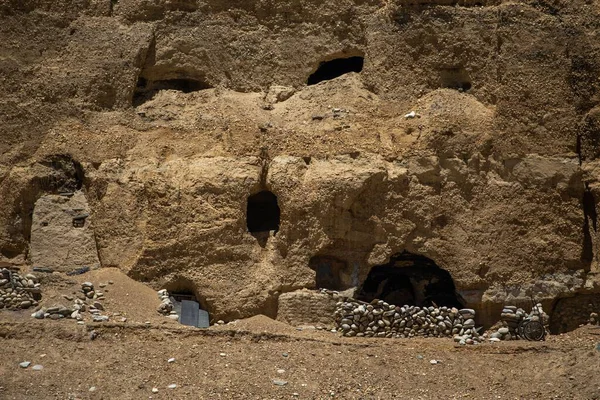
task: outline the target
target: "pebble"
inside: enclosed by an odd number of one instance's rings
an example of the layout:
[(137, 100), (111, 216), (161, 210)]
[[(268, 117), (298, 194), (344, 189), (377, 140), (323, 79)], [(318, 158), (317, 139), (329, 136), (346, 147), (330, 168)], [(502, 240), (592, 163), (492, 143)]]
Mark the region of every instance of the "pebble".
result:
[(153, 391), (151, 392), (155, 394), (159, 392), (158, 388), (154, 387), (154, 389), (153, 387), (151, 391)]
[(430, 364), (435, 365), (436, 363), (437, 365), (439, 361), (434, 359), (432, 359), (431, 361), (430, 359)]
[(94, 386), (93, 386), (89, 388), (89, 392), (94, 392), (96, 391), (96, 387)]
[(173, 389), (177, 388), (177, 385), (175, 384), (171, 384), (166, 387), (169, 389)]
[(40, 371), (44, 368), (43, 367), (42, 365), (34, 365), (32, 368), (32, 370), (36, 371)]
[(31, 362), (27, 361), (23, 361), (25, 362), (22, 362), (18, 365), (22, 368), (28, 368), (30, 366)]
[(221, 353), (219, 354), (221, 357), (225, 357), (226, 355), (226, 353)]
[(288, 382), (283, 380), (279, 380), (275, 379), (274, 381), (273, 379), (273, 384), (274, 384), (278, 386), (284, 386), (288, 384)]
[(174, 358), (169, 358), (167, 362), (170, 363), (172, 363), (176, 361), (176, 359)]
[(279, 374), (284, 374), (285, 372), (285, 370), (283, 369), (278, 369), (277, 372)]

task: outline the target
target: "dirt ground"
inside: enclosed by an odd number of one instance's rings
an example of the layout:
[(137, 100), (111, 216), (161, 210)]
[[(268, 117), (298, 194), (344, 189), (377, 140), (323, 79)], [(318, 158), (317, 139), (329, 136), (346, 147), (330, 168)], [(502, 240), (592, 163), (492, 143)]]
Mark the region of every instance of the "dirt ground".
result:
[[(297, 328), (259, 316), (204, 330), (185, 327), (158, 314), (155, 310), (158, 300), (153, 289), (130, 279), (115, 269), (104, 269), (76, 277), (54, 274), (42, 277), (45, 287), (42, 305), (61, 303), (62, 294), (74, 293), (80, 282), (90, 280), (95, 284), (112, 281), (106, 288), (104, 305), (111, 323), (78, 325), (72, 320), (35, 320), (30, 317), (31, 310), (0, 313), (0, 399), (255, 399), (305, 398), (376, 399), (400, 398), (411, 399), (600, 399), (600, 330), (588, 325), (565, 335), (551, 336), (544, 342), (508, 342), (461, 347), (448, 339), (378, 339), (344, 338), (335, 333), (310, 327)], [(33, 363), (26, 370), (18, 366), (23, 360)], [(36, 363), (44, 367), (40, 372), (31, 369)], [(98, 335), (93, 341), (89, 338), (93, 329)], [(121, 316), (128, 317), (125, 323), (117, 322)]]

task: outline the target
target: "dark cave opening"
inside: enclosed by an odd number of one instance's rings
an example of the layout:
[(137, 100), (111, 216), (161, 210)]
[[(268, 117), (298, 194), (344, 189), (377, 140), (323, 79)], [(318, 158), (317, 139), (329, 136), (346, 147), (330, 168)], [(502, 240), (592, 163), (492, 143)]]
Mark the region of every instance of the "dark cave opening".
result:
[(360, 300), (370, 302), (376, 299), (383, 300), (391, 304), (400, 305), (433, 306), (444, 306), (460, 308), (464, 306), (464, 301), (458, 293), (450, 273), (436, 265), (434, 261), (426, 257), (407, 252), (403, 252), (392, 257), (389, 263), (373, 267), (358, 291), (356, 297)]
[(247, 225), (248, 231), (252, 233), (259, 232), (278, 231), (280, 224), (280, 210), (276, 195), (269, 191), (261, 191), (249, 197), (247, 201)]
[(462, 92), (466, 92), (472, 88), (471, 80), (467, 71), (463, 68), (448, 68), (440, 71), (440, 87), (445, 88), (454, 89)]
[(202, 328), (206, 328), (210, 326), (210, 313), (208, 305), (205, 298), (200, 296), (195, 283), (189, 279), (181, 277), (177, 277), (163, 287), (168, 291), (173, 305), (173, 310), (179, 317), (178, 322), (182, 324)]
[(194, 293), (190, 291), (172, 291), (174, 292), (169, 292), (170, 296), (176, 301), (180, 302), (184, 300), (193, 301), (197, 301), (195, 293)]
[(352, 56), (354, 57), (342, 58), (338, 58), (330, 61), (322, 62), (314, 73), (310, 75), (307, 81), (307, 85), (313, 85), (323, 81), (330, 80), (351, 72), (356, 72), (358, 73), (362, 71), (364, 63), (364, 57), (358, 56)]
[(133, 106), (136, 107), (152, 99), (159, 91), (166, 90), (175, 90), (185, 93), (189, 93), (209, 89), (212, 87), (205, 82), (195, 79), (184, 78), (150, 81), (142, 77), (139, 77), (137, 82), (132, 101)]
[(175, 300), (179, 302), (183, 300), (195, 301), (200, 302), (198, 298), (195, 284), (190, 280), (182, 277), (178, 277), (164, 286), (164, 288), (168, 291), (170, 296)]
[(552, 334), (559, 334), (572, 331), (589, 322), (591, 312), (599, 313), (600, 307), (600, 294), (577, 294), (573, 297), (561, 298), (557, 299), (550, 314), (549, 329)]
[(309, 262), (309, 267), (315, 271), (315, 281), (317, 289), (344, 290), (350, 286), (345, 283), (342, 275), (347, 272), (347, 263), (344, 261), (332, 256), (313, 256)]

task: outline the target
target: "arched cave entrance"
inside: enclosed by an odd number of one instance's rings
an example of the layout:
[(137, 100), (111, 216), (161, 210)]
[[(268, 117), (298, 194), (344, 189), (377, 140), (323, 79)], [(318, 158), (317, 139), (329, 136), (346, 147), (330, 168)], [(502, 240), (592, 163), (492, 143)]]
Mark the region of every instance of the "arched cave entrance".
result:
[(356, 72), (358, 73), (362, 71), (364, 63), (364, 57), (358, 56), (352, 56), (354, 57), (338, 58), (330, 61), (322, 62), (314, 73), (310, 75), (307, 81), (307, 85), (313, 85), (324, 81), (333, 79), (350, 72)]
[(179, 317), (180, 324), (204, 328), (210, 326), (210, 317), (205, 300), (201, 299), (194, 283), (186, 278), (178, 277), (164, 286), (169, 294), (173, 306), (173, 310)]
[(315, 283), (317, 289), (344, 290), (351, 286), (348, 284), (351, 279), (348, 269), (347, 262), (331, 256), (313, 256), (309, 262), (309, 267), (315, 271)]
[(389, 263), (373, 267), (358, 291), (356, 297), (360, 300), (370, 302), (375, 299), (379, 299), (395, 305), (440, 306), (456, 307), (461, 308), (465, 302), (457, 292), (452, 278), (449, 272), (436, 265), (434, 261), (426, 257), (404, 252), (392, 257)]
[(248, 197), (247, 204), (247, 225), (248, 231), (252, 233), (273, 231), (277, 232), (279, 230), (280, 222), (280, 210), (276, 195), (269, 191), (262, 191)]
[(184, 300), (195, 301), (200, 303), (197, 293), (196, 285), (190, 280), (185, 278), (179, 277), (164, 285), (164, 287), (169, 293), (169, 294), (175, 301), (180, 302)]

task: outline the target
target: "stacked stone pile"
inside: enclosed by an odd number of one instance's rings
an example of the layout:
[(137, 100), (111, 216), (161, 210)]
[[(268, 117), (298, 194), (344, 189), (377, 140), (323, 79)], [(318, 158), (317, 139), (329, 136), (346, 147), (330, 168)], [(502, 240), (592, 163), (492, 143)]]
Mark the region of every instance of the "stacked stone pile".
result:
[(8, 309), (12, 310), (25, 309), (38, 305), (37, 299), (41, 293), (41, 285), (35, 275), (29, 274), (23, 276), (6, 268), (0, 269), (0, 309)]
[(483, 338), (479, 334), (479, 328), (475, 328), (475, 311), (471, 309), (460, 309), (445, 307), (437, 307), (399, 306), (391, 305), (381, 300), (376, 300), (369, 304), (353, 299), (349, 299), (336, 304), (335, 318), (338, 330), (345, 336), (368, 337), (404, 338), (417, 337), (454, 337), (454, 340), (462, 345), (479, 343)]
[[(101, 315), (105, 308), (100, 301), (104, 299), (104, 294), (95, 290), (94, 285), (90, 282), (84, 282), (81, 286), (81, 290), (77, 292), (75, 300), (72, 296), (65, 295), (64, 298), (69, 301), (73, 301), (73, 305), (68, 307), (63, 305), (55, 305), (51, 307), (41, 309), (32, 314), (32, 317), (39, 319), (51, 319), (56, 320), (66, 318), (77, 320), (79, 324), (84, 324), (84, 314), (87, 310), (90, 314), (93, 322), (102, 322), (110, 320), (108, 315)], [(105, 286), (103, 283), (101, 286)]]
[(157, 310), (160, 314), (164, 315), (173, 320), (178, 321), (180, 317), (174, 309), (174, 305), (168, 292), (165, 288), (157, 292), (160, 299), (162, 303), (158, 306)]
[(548, 315), (544, 312), (540, 303), (539, 303), (534, 306), (529, 314), (524, 309), (513, 306), (504, 306), (501, 315), (500, 327), (494, 332), (490, 334), (490, 341), (511, 340), (516, 340), (520, 339), (518, 332), (518, 325), (526, 319), (537, 321), (541, 320), (544, 326), (547, 326), (549, 319)]
[(518, 339), (518, 335), (517, 330), (518, 326), (527, 315), (526, 311), (521, 308), (517, 308), (516, 306), (504, 306), (501, 315), (501, 327), (490, 335), (490, 340), (494, 341), (501, 340), (514, 340)]

